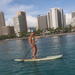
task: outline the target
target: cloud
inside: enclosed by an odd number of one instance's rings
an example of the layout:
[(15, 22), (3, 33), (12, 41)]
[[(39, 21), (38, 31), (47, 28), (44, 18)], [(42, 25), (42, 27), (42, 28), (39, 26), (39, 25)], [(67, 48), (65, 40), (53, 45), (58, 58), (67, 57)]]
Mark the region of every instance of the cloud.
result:
[[(13, 6), (10, 6), (10, 8), (6, 10), (5, 15), (6, 13), (6, 17), (11, 16), (9, 17), (15, 16), (17, 11), (26, 11), (24, 12), (32, 11), (30, 10), (34, 8), (34, 6), (32, 5), (19, 5), (17, 4)], [(8, 14), (9, 14), (9, 15), (8, 16)]]
[(35, 16), (47, 14), (48, 10), (37, 10), (33, 11), (27, 13), (34, 16)]
[(0, 6), (4, 6), (12, 2), (14, 0), (1, 0), (0, 5)]
[(0, 5), (0, 10), (2, 10), (7, 7), (10, 3), (14, 1), (15, 0), (1, 0)]
[(37, 27), (37, 18), (32, 16), (27, 16), (27, 21), (28, 27)]
[(6, 26), (13, 26), (14, 24), (13, 25), (13, 20), (9, 18), (6, 20)]
[(22, 11), (28, 11), (34, 8), (34, 6), (32, 5), (15, 5), (13, 6), (12, 6), (7, 10), (11, 13), (13, 13), (21, 10)]

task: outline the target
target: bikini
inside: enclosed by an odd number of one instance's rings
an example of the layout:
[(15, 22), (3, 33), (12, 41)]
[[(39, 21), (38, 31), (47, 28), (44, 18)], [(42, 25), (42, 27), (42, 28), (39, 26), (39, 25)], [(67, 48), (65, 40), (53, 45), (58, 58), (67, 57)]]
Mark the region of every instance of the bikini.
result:
[[(35, 38), (33, 36), (32, 39), (33, 40), (35, 41)], [(34, 43), (33, 45), (35, 46), (37, 44)]]
[(36, 39), (32, 37), (32, 40), (34, 40)]

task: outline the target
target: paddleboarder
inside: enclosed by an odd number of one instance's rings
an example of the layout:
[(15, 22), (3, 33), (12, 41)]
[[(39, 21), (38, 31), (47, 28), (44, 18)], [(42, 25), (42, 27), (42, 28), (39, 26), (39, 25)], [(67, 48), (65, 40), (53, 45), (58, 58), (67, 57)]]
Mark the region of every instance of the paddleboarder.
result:
[(32, 58), (35, 59), (36, 57), (37, 51), (37, 47), (35, 43), (35, 32), (32, 32), (29, 37), (29, 43), (32, 49)]

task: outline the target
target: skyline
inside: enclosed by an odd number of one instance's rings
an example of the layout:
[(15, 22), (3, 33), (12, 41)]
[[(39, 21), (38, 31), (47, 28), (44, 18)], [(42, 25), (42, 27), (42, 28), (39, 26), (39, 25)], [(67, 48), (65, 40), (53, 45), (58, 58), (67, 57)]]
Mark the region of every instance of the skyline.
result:
[(67, 1), (63, 0), (37, 0), (39, 1), (33, 0), (28, 0), (30, 1), (25, 0), (21, 1), (22, 0), (2, 0), (0, 4), (0, 11), (3, 11), (5, 15), (6, 23), (7, 24), (8, 24), (12, 23), (12, 19), (16, 14), (17, 11), (25, 11), (27, 15), (27, 24), (30, 26), (35, 26), (35, 25), (37, 22), (36, 16), (41, 14), (45, 14), (52, 8), (62, 8), (63, 9), (65, 13), (69, 13), (73, 11), (75, 11), (75, 7), (74, 6), (75, 0), (68, 0), (70, 1), (66, 0)]

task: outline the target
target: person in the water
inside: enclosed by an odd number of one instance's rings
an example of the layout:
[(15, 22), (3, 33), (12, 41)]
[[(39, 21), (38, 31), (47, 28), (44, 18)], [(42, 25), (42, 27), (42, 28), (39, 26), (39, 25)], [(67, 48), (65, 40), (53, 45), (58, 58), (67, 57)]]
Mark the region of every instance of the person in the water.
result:
[(35, 43), (35, 32), (32, 32), (29, 37), (29, 43), (32, 49), (32, 58), (34, 58), (35, 60), (37, 52), (37, 47)]

